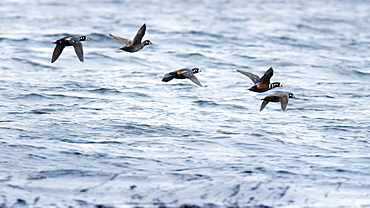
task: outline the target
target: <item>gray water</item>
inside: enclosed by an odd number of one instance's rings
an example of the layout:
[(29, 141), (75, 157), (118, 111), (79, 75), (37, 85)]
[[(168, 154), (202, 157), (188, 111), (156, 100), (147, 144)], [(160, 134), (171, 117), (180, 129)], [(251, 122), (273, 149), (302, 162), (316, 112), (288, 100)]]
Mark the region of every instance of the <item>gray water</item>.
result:
[[(370, 1), (358, 0), (317, 1), (257, 0), (146, 1), (84, 0), (70, 2), (51, 0), (1, 0), (0, 8), (0, 138), (0, 207), (222, 207), (370, 207), (370, 112), (369, 108), (370, 86)], [(83, 42), (85, 63), (79, 62), (72, 47), (66, 47), (56, 63), (49, 63), (55, 46), (52, 42), (67, 35), (85, 35), (90, 39)], [(264, 93), (246, 91), (253, 83), (236, 69), (261, 75), (272, 66), (275, 72), (271, 81), (280, 81), (284, 86)], [(154, 42), (135, 54), (117, 50), (124, 45), (108, 37), (109, 33), (131, 39), (144, 22), (147, 26), (145, 38)], [(173, 80), (167, 83), (160, 82), (164, 74), (185, 67), (202, 69), (196, 76), (206, 88), (198, 87), (189, 80)], [(287, 110), (283, 112), (278, 103), (271, 103), (260, 113), (261, 98), (276, 92), (293, 92), (296, 97), (289, 100)]]

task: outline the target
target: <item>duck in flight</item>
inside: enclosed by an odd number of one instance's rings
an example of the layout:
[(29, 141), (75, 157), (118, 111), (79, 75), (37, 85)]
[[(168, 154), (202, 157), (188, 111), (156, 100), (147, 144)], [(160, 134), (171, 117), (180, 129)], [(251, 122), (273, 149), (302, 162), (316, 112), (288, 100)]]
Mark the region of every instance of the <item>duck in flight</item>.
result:
[(150, 41), (151, 40), (146, 40), (142, 42), (141, 42), (146, 30), (146, 24), (144, 23), (140, 28), (137, 33), (134, 37), (132, 41), (125, 38), (120, 37), (110, 34), (108, 35), (114, 39), (119, 41), (125, 44), (125, 46), (124, 46), (118, 49), (120, 49), (129, 52), (136, 52), (144, 48), (144, 46), (152, 44)]
[(280, 82), (278, 82), (270, 83), (270, 80), (273, 75), (273, 69), (271, 66), (264, 74), (261, 78), (259, 76), (252, 73), (240, 70), (236, 70), (239, 72), (247, 76), (252, 80), (255, 85), (248, 89), (248, 90), (256, 92), (263, 92), (267, 91), (276, 87), (280, 87), (282, 86)]
[(65, 46), (73, 46), (75, 50), (75, 52), (80, 61), (83, 62), (84, 60), (83, 53), (83, 49), (81, 41), (83, 41), (87, 40), (87, 37), (85, 36), (66, 36), (52, 43), (56, 44), (55, 48), (54, 49), (51, 61), (51, 63), (55, 62), (61, 54)]
[(269, 102), (280, 102), (281, 104), (281, 108), (284, 112), (286, 108), (288, 103), (289, 98), (293, 98), (295, 97), (293, 93), (277, 93), (269, 95), (262, 99), (260, 100), (264, 100), (263, 101), (261, 105), (260, 110), (261, 112)]
[(173, 79), (189, 79), (197, 85), (202, 87), (202, 85), (199, 80), (198, 80), (194, 74), (200, 72), (200, 69), (198, 68), (188, 69), (190, 68), (183, 68), (166, 74), (165, 75), (162, 80), (164, 82), (168, 82)]

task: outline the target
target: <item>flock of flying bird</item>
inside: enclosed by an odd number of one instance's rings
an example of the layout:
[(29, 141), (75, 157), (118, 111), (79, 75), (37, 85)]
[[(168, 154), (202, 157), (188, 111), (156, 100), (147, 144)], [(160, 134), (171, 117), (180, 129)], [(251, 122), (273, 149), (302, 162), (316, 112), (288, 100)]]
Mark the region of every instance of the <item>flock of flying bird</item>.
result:
[[(87, 40), (87, 36), (67, 36), (53, 42), (56, 46), (52, 56), (51, 63), (55, 62), (61, 54), (65, 46), (73, 46), (78, 59), (82, 62), (84, 61), (83, 52), (81, 41)], [(249, 72), (238, 70), (237, 71), (249, 77), (253, 81), (254, 85), (250, 88), (248, 90), (256, 92), (265, 92), (274, 88), (282, 86), (280, 82), (276, 82), (270, 83), (270, 80), (273, 75), (273, 69), (271, 66), (264, 74), (261, 78), (259, 76)], [(152, 44), (149, 40), (144, 40), (142, 43), (142, 39), (145, 34), (146, 29), (146, 25), (144, 23), (140, 28), (137, 33), (134, 37), (132, 41), (128, 39), (109, 34), (110, 37), (121, 42), (125, 45), (119, 49), (129, 52), (136, 52), (140, 50), (146, 46)], [(173, 79), (189, 79), (196, 84), (202, 87), (202, 85), (199, 81), (194, 74), (200, 72), (200, 68), (187, 69), (189, 68), (184, 68), (165, 74), (162, 80), (163, 82), (167, 82)], [(293, 93), (276, 93), (269, 95), (262, 99), (263, 101), (260, 108), (261, 112), (269, 102), (281, 102), (281, 109), (285, 110), (287, 106), (289, 98), (294, 98)]]

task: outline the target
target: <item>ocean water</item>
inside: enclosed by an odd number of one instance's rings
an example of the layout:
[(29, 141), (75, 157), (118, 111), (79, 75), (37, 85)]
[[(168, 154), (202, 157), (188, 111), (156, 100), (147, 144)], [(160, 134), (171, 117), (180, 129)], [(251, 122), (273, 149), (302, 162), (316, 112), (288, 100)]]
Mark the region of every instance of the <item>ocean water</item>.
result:
[[(51, 0), (1, 0), (0, 5), (0, 127), (0, 208), (41, 207), (332, 207), (370, 207), (370, 201), (370, 55), (370, 2), (365, 0), (294, 1), (284, 0), (203, 0), (157, 1), (81, 0), (70, 2)], [(67, 35), (86, 35), (90, 40), (82, 42), (86, 62), (79, 62), (72, 47), (66, 47), (56, 63), (49, 63), (55, 45), (51, 42)], [(261, 75), (271, 66), (275, 71), (272, 81), (281, 81), (283, 86), (264, 93), (256, 93), (245, 90), (252, 86), (251, 79), (235, 71), (239, 69)], [(135, 53), (120, 51), (121, 43), (108, 37), (109, 33), (131, 39), (144, 22), (147, 26), (145, 38), (154, 43)], [(173, 80), (167, 83), (160, 82), (164, 74), (185, 67), (202, 69), (196, 76), (205, 87), (198, 87), (189, 80)], [(283, 112), (278, 103), (271, 103), (260, 113), (261, 98), (276, 92), (293, 92), (296, 97), (289, 100), (287, 110)]]

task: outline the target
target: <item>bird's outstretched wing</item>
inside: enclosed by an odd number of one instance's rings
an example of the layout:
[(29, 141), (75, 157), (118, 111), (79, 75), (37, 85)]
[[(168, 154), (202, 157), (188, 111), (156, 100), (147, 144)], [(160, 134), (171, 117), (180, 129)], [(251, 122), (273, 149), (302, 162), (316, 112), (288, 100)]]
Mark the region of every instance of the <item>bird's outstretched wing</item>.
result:
[(81, 62), (84, 62), (83, 51), (82, 44), (79, 42), (73, 45), (73, 46), (75, 50), (75, 52), (77, 56)]
[(191, 79), (190, 80), (199, 86), (202, 87), (202, 85), (198, 79), (197, 80), (196, 76), (193, 75), (187, 78)]
[(146, 27), (145, 22), (140, 28), (137, 33), (133, 39), (133, 44), (140, 44), (144, 35), (145, 35)]
[(252, 80), (254, 84), (260, 83), (260, 78), (259, 76), (252, 73), (240, 70), (236, 70), (239, 72), (247, 76)]
[(121, 42), (126, 45), (128, 45), (132, 43), (131, 41), (125, 38), (120, 37), (110, 34), (109, 35), (110, 37)]
[(261, 84), (270, 84), (270, 80), (274, 73), (272, 67), (270, 67), (264, 74), (261, 78)]
[(269, 101), (264, 100), (261, 105), (260, 110), (261, 112), (269, 102)]
[(51, 62), (52, 63), (56, 61), (62, 52), (65, 47), (64, 45), (58, 45), (58, 43), (54, 49)]
[(280, 98), (281, 105), (281, 109), (284, 110), (286, 109), (288, 102), (288, 95), (284, 96)]

